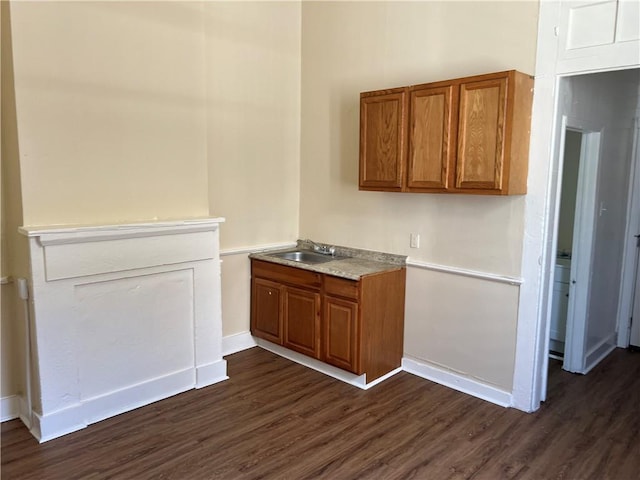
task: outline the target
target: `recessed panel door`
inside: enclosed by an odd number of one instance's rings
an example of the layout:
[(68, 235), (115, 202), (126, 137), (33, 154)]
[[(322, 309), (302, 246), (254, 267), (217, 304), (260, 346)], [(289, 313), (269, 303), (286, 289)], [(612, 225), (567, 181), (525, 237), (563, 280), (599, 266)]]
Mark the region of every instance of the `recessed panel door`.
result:
[(283, 346), (315, 358), (320, 358), (320, 293), (301, 289), (286, 287), (284, 295), (284, 322), (283, 327), (284, 331)]
[(461, 189), (501, 191), (503, 183), (503, 171), (505, 148), (505, 121), (506, 109), (507, 77), (461, 84), (460, 89), (459, 123), (458, 128), (458, 150), (456, 166), (456, 188)]
[(384, 93), (361, 97), (360, 118), (360, 189), (398, 191), (402, 189), (402, 179), (404, 171), (406, 106), (405, 101), (406, 96), (404, 91), (389, 93)]
[(260, 278), (254, 278), (252, 282), (251, 327), (251, 333), (256, 336), (278, 344), (282, 344), (282, 287), (280, 284)]
[(449, 170), (452, 166), (455, 150), (454, 111), (456, 107), (453, 84), (448, 86), (417, 88), (410, 93), (409, 151), (408, 158), (407, 186), (410, 190), (419, 191), (442, 191), (448, 187)]
[(324, 337), (325, 362), (357, 374), (361, 374), (360, 368), (358, 318), (358, 306), (357, 302), (345, 300), (327, 296), (325, 300), (324, 309)]

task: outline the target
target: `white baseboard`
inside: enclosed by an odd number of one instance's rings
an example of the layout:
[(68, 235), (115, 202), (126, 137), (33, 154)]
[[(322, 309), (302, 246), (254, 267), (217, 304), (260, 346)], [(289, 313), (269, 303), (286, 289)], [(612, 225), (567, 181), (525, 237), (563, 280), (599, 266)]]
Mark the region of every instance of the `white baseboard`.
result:
[(463, 376), (454, 372), (446, 370), (405, 357), (402, 361), (403, 370), (418, 376), (435, 382), (453, 389), (493, 403), (505, 407), (510, 407), (512, 404), (512, 397), (511, 393)]
[(352, 385), (364, 390), (366, 390), (374, 386), (402, 370), (401, 368), (396, 369), (381, 377), (371, 382), (367, 383), (365, 374), (359, 376), (338, 368), (332, 366), (315, 359), (262, 339), (257, 339), (257, 345), (262, 348), (297, 363), (344, 382)]
[(585, 363), (585, 369), (584, 374), (586, 375), (617, 347), (616, 340), (617, 334), (615, 333), (603, 340), (589, 351), (586, 356)]
[(107, 394), (85, 400), (70, 407), (44, 415), (34, 414), (31, 432), (41, 443), (73, 432), (82, 429), (91, 424), (175, 395), (194, 388), (201, 388), (226, 379), (226, 361), (222, 360), (196, 369), (191, 368), (169, 374)]
[(228, 379), (227, 372), (227, 361), (223, 359), (207, 365), (196, 367), (196, 383), (195, 388), (203, 388)]
[(257, 345), (256, 341), (249, 331), (226, 336), (222, 338), (222, 348), (223, 356), (225, 356), (254, 347)]
[(20, 417), (21, 412), (20, 397), (17, 395), (12, 395), (10, 396), (2, 397), (0, 407), (0, 421), (3, 422), (15, 419)]

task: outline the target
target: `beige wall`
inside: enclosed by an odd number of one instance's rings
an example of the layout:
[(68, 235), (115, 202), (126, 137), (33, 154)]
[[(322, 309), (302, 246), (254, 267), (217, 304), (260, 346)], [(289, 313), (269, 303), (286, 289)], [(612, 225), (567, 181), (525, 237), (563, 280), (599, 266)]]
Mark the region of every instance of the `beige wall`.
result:
[[(6, 203), (2, 218), (6, 228), (3, 246), (3, 276), (28, 277), (26, 240), (16, 232), (19, 225), (74, 224), (95, 224), (209, 215), (207, 172), (204, 3), (177, 2), (2, 2), (2, 61), (3, 193)], [(2, 397), (21, 392), (21, 377), (23, 309), (12, 284), (2, 288)]]
[(206, 150), (204, 57), (205, 43), (202, 3), (185, 2), (11, 2), (15, 89), (22, 184), (24, 223), (30, 225), (119, 222), (208, 215)]
[(221, 232), (221, 246), (226, 249), (295, 240), (298, 231), (300, 131), (300, 4), (292, 2), (212, 2), (206, 4), (207, 59), (207, 139), (209, 166), (209, 192), (210, 210), (227, 218)]
[[(0, 114), (2, 127), (1, 160), (2, 207), (1, 209), (2, 239), (0, 247), (2, 277), (26, 277), (28, 272), (27, 245), (25, 238), (18, 234), (17, 227), (23, 224), (22, 215), (21, 186), (18, 143), (12, 60), (11, 21), (8, 2), (0, 2), (0, 24), (1, 48), (0, 57), (2, 61), (0, 72), (1, 110)], [(1, 372), (0, 398), (10, 396), (23, 391), (22, 379), (23, 375), (22, 351), (24, 316), (22, 303), (17, 297), (15, 282), (0, 286)]]
[[(226, 222), (221, 229), (221, 245), (224, 253), (245, 247), (259, 247), (266, 244), (288, 242), (297, 239), (300, 196), (300, 71), (301, 15), (299, 2), (212, 2), (205, 5), (207, 89), (207, 143), (209, 174), (209, 203), (211, 212), (226, 217)], [(250, 269), (246, 253), (223, 256), (222, 272), (223, 334), (230, 335), (249, 331)]]
[(222, 290), (223, 294), (222, 301), (223, 336), (228, 336), (249, 331), (251, 286), (250, 281), (250, 262), (247, 253), (233, 255), (223, 255), (222, 260), (221, 272), (222, 278)]
[[(15, 224), (102, 223), (208, 215), (226, 216), (221, 232), (222, 250), (291, 241), (299, 236), (346, 245), (407, 254), (418, 260), (505, 275), (519, 275), (523, 226), (523, 197), (497, 198), (427, 195), (404, 195), (357, 191), (358, 92), (513, 68), (533, 73), (538, 3), (518, 2), (352, 2), (204, 2), (117, 2), (23, 3), (11, 3), (15, 100), (14, 177), (22, 200), (13, 207)], [(503, 298), (501, 290), (479, 284), (473, 287), (476, 311), (493, 311), (497, 319), (466, 318), (467, 310), (454, 307), (433, 309), (422, 300), (440, 280), (423, 281), (410, 274), (407, 326), (417, 337), (408, 343), (407, 355), (461, 371), (508, 390), (515, 324), (513, 287)], [(434, 324), (467, 347), (472, 339), (460, 332), (473, 320), (486, 335), (497, 334), (496, 348), (509, 358), (492, 362), (495, 373), (487, 373), (487, 362), (467, 369), (474, 357), (465, 357), (461, 364), (421, 339)], [(248, 264), (245, 254), (225, 256), (223, 294), (225, 336), (248, 330)], [(27, 259), (17, 238), (10, 248), (20, 264), (10, 273), (21, 275)], [(408, 250), (409, 232), (422, 234), (422, 249)], [(482, 291), (495, 301), (494, 310), (484, 308)], [(452, 279), (452, 291), (464, 285)], [(456, 326), (448, 331), (448, 317)]]
[[(522, 196), (503, 198), (455, 195), (403, 194), (358, 191), (359, 92), (516, 68), (528, 73), (533, 73), (537, 20), (537, 3), (531, 2), (343, 2), (303, 2), (303, 34), (301, 180), (301, 235), (337, 243), (402, 253), (424, 261), (516, 276), (520, 270), (524, 200)], [(421, 249), (409, 249), (409, 236), (412, 232), (421, 234)]]
[(483, 280), (410, 267), (407, 271), (407, 295), (404, 345), (405, 355), (433, 365), (446, 371), (451, 371), (509, 392), (512, 386), (513, 366), (515, 355), (516, 329), (519, 287), (488, 280)]
[[(358, 192), (359, 92), (511, 69), (534, 73), (538, 2), (302, 2), (302, 96), (300, 236), (335, 243), (408, 255), (414, 260), (501, 275), (520, 276), (524, 217), (524, 196), (503, 198), (451, 195)], [(423, 302), (425, 297), (442, 303), (442, 295), (432, 295), (441, 278), (432, 274), (429, 281), (421, 280), (425, 273), (409, 275), (406, 324), (408, 332), (416, 333), (406, 345), (405, 353), (423, 361), (454, 369), (510, 391), (514, 364), (517, 288), (509, 287), (505, 296), (488, 281), (454, 277), (446, 283), (449, 292), (468, 292), (467, 282), (477, 282), (472, 297), (461, 302), (462, 296), (449, 293), (446, 306), (432, 306)], [(485, 362), (475, 344), (489, 339), (496, 348)], [(446, 349), (439, 348), (426, 334), (434, 328), (447, 342)], [(409, 233), (421, 234), (421, 249), (409, 249)], [(454, 353), (446, 354), (447, 349), (463, 349), (471, 353), (458, 358)], [(485, 332), (479, 339), (470, 332)]]

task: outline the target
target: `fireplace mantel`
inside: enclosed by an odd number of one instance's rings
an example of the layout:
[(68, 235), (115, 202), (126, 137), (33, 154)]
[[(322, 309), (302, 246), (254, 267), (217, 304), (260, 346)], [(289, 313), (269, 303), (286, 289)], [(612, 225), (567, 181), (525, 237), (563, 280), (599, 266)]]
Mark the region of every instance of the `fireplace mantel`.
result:
[(106, 225), (23, 227), (19, 231), (28, 237), (30, 260), (30, 297), (32, 404), (24, 418), (31, 422), (31, 432), (41, 442), (85, 427), (90, 424), (192, 388), (201, 388), (226, 379), (226, 363), (222, 357), (221, 296), (220, 287), (219, 226), (224, 218), (202, 218), (170, 221)]

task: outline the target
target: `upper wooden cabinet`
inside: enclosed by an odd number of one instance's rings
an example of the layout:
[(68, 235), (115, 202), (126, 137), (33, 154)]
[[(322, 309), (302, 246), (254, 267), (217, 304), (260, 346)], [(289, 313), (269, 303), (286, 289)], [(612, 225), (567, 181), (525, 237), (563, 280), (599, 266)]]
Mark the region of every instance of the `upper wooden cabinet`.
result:
[[(514, 71), (508, 71), (376, 92), (361, 93), (361, 113), (360, 190), (371, 190), (415, 192), (442, 192), (505, 195), (526, 193), (526, 188), (533, 81), (530, 76)], [(407, 118), (392, 135), (382, 135), (380, 107), (375, 115), (368, 105), (387, 102), (390, 94), (394, 96), (399, 114), (392, 119)], [(401, 177), (394, 182), (365, 182), (368, 172), (392, 172)], [(379, 147), (372, 156), (372, 145)], [(380, 137), (384, 137), (387, 142), (381, 142)]]

